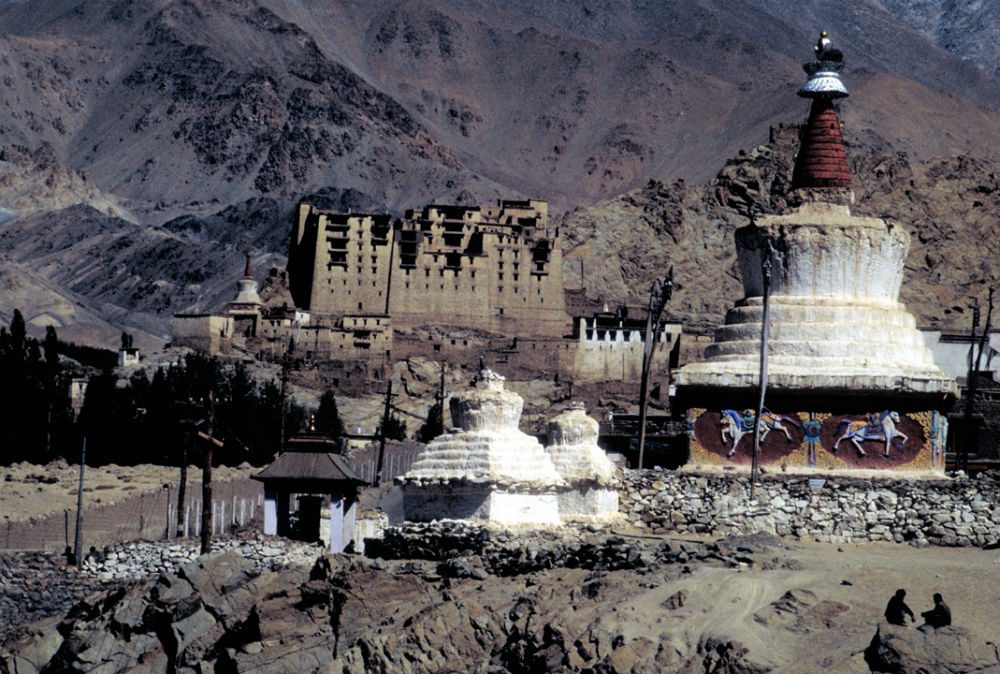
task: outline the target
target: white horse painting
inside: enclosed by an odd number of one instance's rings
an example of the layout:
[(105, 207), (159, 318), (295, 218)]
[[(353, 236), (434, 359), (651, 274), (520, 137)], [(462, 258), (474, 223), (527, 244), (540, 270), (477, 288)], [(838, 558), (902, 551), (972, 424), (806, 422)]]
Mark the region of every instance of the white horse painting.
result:
[(897, 411), (884, 410), (880, 415), (870, 415), (869, 421), (853, 421), (845, 419), (840, 421), (837, 428), (838, 438), (834, 444), (833, 451), (837, 452), (840, 442), (846, 439), (851, 441), (860, 456), (867, 455), (860, 443), (871, 440), (884, 442), (884, 457), (889, 457), (893, 441), (897, 438), (902, 438), (898, 448), (903, 448), (909, 437), (897, 429), (900, 422), (900, 415)]
[[(722, 410), (720, 422), (723, 444), (732, 439), (731, 449), (727, 454), (727, 458), (733, 456), (739, 442), (743, 436), (752, 432), (755, 424), (756, 414), (753, 410), (745, 410), (743, 414), (731, 409)], [(760, 441), (762, 442), (772, 430), (782, 431), (789, 443), (794, 440), (785, 423), (797, 427), (801, 427), (793, 417), (773, 413), (765, 409), (762, 414), (760, 428)]]

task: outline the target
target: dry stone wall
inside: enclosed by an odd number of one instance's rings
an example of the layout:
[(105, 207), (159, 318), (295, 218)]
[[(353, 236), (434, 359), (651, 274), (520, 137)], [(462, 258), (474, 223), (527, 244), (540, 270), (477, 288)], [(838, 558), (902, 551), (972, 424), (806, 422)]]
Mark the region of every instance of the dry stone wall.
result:
[(696, 474), (658, 470), (626, 471), (621, 488), (621, 512), (628, 524), (655, 534), (700, 533), (715, 535), (743, 534), (761, 531), (789, 537), (834, 542), (892, 541), (920, 546), (991, 546), (1000, 543), (1000, 484), (990, 477), (929, 480), (834, 478), (808, 478), (800, 476), (763, 476), (756, 489), (754, 502), (749, 499), (749, 476)]

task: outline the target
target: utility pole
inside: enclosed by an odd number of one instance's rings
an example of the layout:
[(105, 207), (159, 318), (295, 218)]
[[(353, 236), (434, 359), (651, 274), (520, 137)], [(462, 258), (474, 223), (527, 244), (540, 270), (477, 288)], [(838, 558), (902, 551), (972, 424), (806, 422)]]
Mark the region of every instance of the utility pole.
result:
[(77, 504), (76, 525), (74, 543), (75, 564), (77, 568), (81, 567), (83, 557), (82, 552), (82, 523), (83, 497), (86, 457), (86, 451), (87, 439), (85, 433), (82, 440)]
[(983, 351), (985, 347), (992, 318), (993, 299), (994, 287), (989, 288), (987, 321), (979, 345), (978, 355), (976, 351), (977, 341), (977, 330), (980, 320), (980, 308), (977, 297), (973, 303), (972, 328), (969, 357), (969, 369), (967, 379), (965, 406), (963, 418), (963, 426), (962, 439), (958, 456), (957, 468), (968, 473), (968, 458), (974, 434), (974, 405), (977, 388), (977, 379)]
[(388, 380), (385, 402), (384, 412), (383, 416), (379, 441), (379, 447), (376, 471), (373, 486), (379, 486), (381, 482), (383, 466), (386, 435), (391, 409), (392, 391), (392, 377), (390, 376)]
[(751, 502), (755, 495), (755, 487), (758, 479), (761, 419), (765, 402), (768, 372), (769, 307), (769, 299), (771, 283), (771, 246), (769, 241), (764, 254), (764, 259), (762, 263), (763, 294), (762, 301), (763, 306), (762, 317), (759, 378), (759, 396), (754, 427), (751, 474), (750, 497)]
[(295, 346), (294, 338), (290, 337), (289, 342), (282, 360), (280, 395), (280, 410), (278, 454), (282, 453), (285, 448), (287, 407), (287, 388), (291, 364)]
[(442, 434), (445, 430), (444, 419), (445, 385), (446, 362), (441, 360), (440, 367), (440, 376), (438, 396), (438, 402), (440, 409), (442, 430)]
[(182, 516), (185, 506), (187, 475), (188, 451), (188, 446), (191, 441), (191, 431), (189, 425), (185, 422), (181, 437), (181, 446), (180, 469), (179, 483), (177, 495), (177, 516), (176, 520), (175, 536), (179, 538), (184, 535)]
[(990, 286), (988, 290), (988, 310), (983, 332), (980, 337), (979, 347), (976, 362), (976, 372), (980, 371), (983, 352), (987, 345), (988, 337), (991, 327), (993, 305), (994, 287)]
[(640, 419), (638, 468), (642, 469), (644, 465), (644, 450), (646, 434), (646, 425), (648, 398), (648, 383), (652, 361), (658, 341), (663, 310), (671, 298), (674, 284), (673, 279), (673, 268), (671, 267), (666, 277), (663, 281), (656, 279), (652, 285), (647, 316), (646, 337), (640, 385)]
[(201, 554), (208, 554), (211, 550), (212, 522), (212, 467), (214, 448), (223, 446), (222, 442), (213, 437), (214, 427), (214, 389), (209, 389), (207, 400), (207, 409), (206, 432), (198, 431), (198, 437), (205, 441), (205, 451), (203, 469), (201, 526)]

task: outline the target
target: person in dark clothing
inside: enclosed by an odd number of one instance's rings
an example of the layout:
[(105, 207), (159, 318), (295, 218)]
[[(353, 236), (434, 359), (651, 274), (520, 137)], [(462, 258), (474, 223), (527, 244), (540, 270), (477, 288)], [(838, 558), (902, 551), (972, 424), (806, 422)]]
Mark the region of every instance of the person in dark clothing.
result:
[(905, 589), (898, 589), (895, 594), (889, 601), (884, 614), (887, 621), (892, 624), (901, 626), (905, 626), (905, 617), (908, 613), (911, 621), (915, 620), (914, 614), (904, 601), (906, 594)]
[(936, 629), (950, 625), (952, 620), (950, 608), (945, 603), (940, 593), (933, 594), (934, 608), (926, 612), (921, 613), (927, 626)]

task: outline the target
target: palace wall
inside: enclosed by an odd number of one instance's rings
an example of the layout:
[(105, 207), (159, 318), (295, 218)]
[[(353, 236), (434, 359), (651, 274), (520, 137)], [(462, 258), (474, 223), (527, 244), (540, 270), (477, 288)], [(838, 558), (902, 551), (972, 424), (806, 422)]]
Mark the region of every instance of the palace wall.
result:
[(214, 354), (227, 352), (231, 345), (235, 329), (234, 322), (231, 316), (214, 314), (176, 314), (171, 321), (171, 343), (175, 346), (182, 346)]
[(399, 220), (383, 214), (344, 214), (324, 212), (302, 203), (288, 258), (291, 288), (296, 304), (316, 315), (338, 315), (348, 313), (389, 313), (398, 327), (432, 324), (466, 326), (507, 334), (562, 335), (568, 323), (563, 294), (560, 229), (549, 226), (545, 201), (503, 201), (496, 207), (428, 206)]

